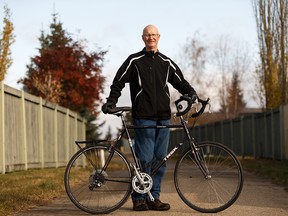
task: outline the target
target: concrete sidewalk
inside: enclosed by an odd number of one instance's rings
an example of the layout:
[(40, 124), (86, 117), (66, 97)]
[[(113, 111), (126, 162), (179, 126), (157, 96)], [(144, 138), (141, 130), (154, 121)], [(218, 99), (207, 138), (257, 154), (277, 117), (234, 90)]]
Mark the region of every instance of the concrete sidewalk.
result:
[[(205, 214), (197, 212), (186, 205), (180, 198), (176, 192), (173, 179), (173, 171), (174, 167), (173, 165), (169, 165), (165, 176), (161, 196), (161, 201), (170, 203), (171, 207), (169, 211), (160, 212), (156, 211), (152, 211), (138, 212), (132, 211), (132, 203), (130, 199), (119, 209), (109, 214), (110, 215), (125, 216), (135, 216), (133, 215), (142, 216), (170, 216), (207, 215), (236, 216), (245, 216), (249, 215), (258, 216), (272, 216), (270, 215), (284, 216), (288, 216), (288, 192), (282, 187), (275, 185), (264, 179), (248, 173), (245, 173), (245, 180), (243, 189), (241, 194), (237, 201), (229, 208), (222, 212), (215, 214)], [(84, 212), (74, 206), (65, 194), (63, 196), (56, 199), (50, 205), (37, 207), (25, 212), (18, 213), (17, 216), (63, 216), (86, 215), (91, 215)]]

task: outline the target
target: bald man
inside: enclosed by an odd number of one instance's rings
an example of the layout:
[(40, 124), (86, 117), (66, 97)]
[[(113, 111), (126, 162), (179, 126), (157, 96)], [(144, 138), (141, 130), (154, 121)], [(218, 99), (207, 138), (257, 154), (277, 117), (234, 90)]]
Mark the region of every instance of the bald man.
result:
[[(154, 125), (169, 125), (171, 116), (170, 103), (170, 95), (167, 83), (169, 83), (182, 94), (187, 94), (192, 97), (196, 93), (192, 86), (185, 80), (180, 69), (170, 58), (159, 52), (158, 47), (158, 43), (160, 39), (160, 35), (157, 27), (153, 25), (148, 25), (143, 30), (142, 39), (145, 45), (144, 49), (139, 52), (130, 55), (119, 68), (110, 88), (110, 93), (106, 103), (101, 107), (104, 114), (108, 113), (110, 109), (115, 107), (126, 83), (130, 84), (130, 94), (132, 105), (132, 112), (133, 124), (137, 126)], [(151, 128), (149, 129), (135, 129), (135, 140), (134, 147), (136, 155), (140, 162), (142, 167), (142, 171), (150, 175), (152, 170), (167, 154), (169, 139), (169, 128), (162, 129)], [(150, 192), (155, 200), (151, 201), (149, 196), (145, 194), (140, 194), (134, 191), (132, 194), (133, 210), (137, 211), (154, 210), (164, 211), (170, 209), (170, 205), (160, 201), (161, 182), (167, 165), (163, 165), (153, 177), (153, 185)]]

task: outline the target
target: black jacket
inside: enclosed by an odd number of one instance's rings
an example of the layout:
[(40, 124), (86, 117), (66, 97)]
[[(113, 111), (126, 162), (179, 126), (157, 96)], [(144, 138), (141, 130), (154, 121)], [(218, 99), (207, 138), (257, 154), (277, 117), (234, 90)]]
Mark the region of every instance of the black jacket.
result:
[(132, 118), (142, 119), (157, 120), (169, 119), (171, 114), (170, 105), (170, 95), (167, 83), (169, 83), (182, 94), (194, 94), (195, 90), (190, 85), (184, 78), (180, 69), (171, 59), (159, 52), (146, 52), (144, 47), (142, 51), (130, 55), (118, 70), (116, 75), (110, 88), (111, 89), (109, 97), (107, 98), (107, 102), (112, 102), (116, 104), (126, 83), (130, 83), (130, 93), (132, 105)]

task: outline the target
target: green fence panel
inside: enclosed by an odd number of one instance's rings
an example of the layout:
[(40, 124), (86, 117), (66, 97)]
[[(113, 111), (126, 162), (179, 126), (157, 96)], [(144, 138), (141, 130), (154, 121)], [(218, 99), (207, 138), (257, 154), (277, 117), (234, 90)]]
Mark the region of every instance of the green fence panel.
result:
[[(285, 120), (281, 119), (284, 115), (281, 111), (282, 109), (275, 109), (261, 113), (254, 113), (241, 116), (237, 118), (217, 122), (204, 125), (198, 126), (191, 130), (191, 134), (197, 142), (206, 141), (214, 141), (222, 143), (234, 151), (238, 155), (244, 157), (264, 158), (279, 159), (281, 160), (285, 158), (285, 148), (283, 128)], [(171, 136), (170, 149), (175, 145), (172, 144), (184, 136), (183, 131), (181, 134), (181, 130), (176, 130), (171, 132)]]

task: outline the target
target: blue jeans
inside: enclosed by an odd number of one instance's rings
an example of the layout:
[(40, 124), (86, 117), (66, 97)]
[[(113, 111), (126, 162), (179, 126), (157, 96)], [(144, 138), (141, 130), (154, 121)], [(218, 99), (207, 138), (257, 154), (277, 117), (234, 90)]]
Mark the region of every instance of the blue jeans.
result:
[[(159, 129), (155, 128), (151, 128), (147, 129), (134, 129), (135, 139), (134, 147), (136, 155), (140, 162), (142, 167), (142, 171), (148, 174), (150, 174), (156, 166), (167, 154), (168, 147), (169, 141), (169, 136), (170, 132), (168, 128), (163, 128)], [(150, 192), (155, 199), (159, 199), (160, 195), (161, 187), (161, 183), (164, 173), (166, 169), (166, 163), (152, 176), (153, 182), (153, 186)], [(140, 119), (134, 119), (134, 125), (138, 126), (151, 125), (169, 125), (171, 120), (161, 120), (157, 121)], [(134, 191), (132, 194), (132, 201), (143, 199), (150, 200), (147, 194), (139, 194)]]

